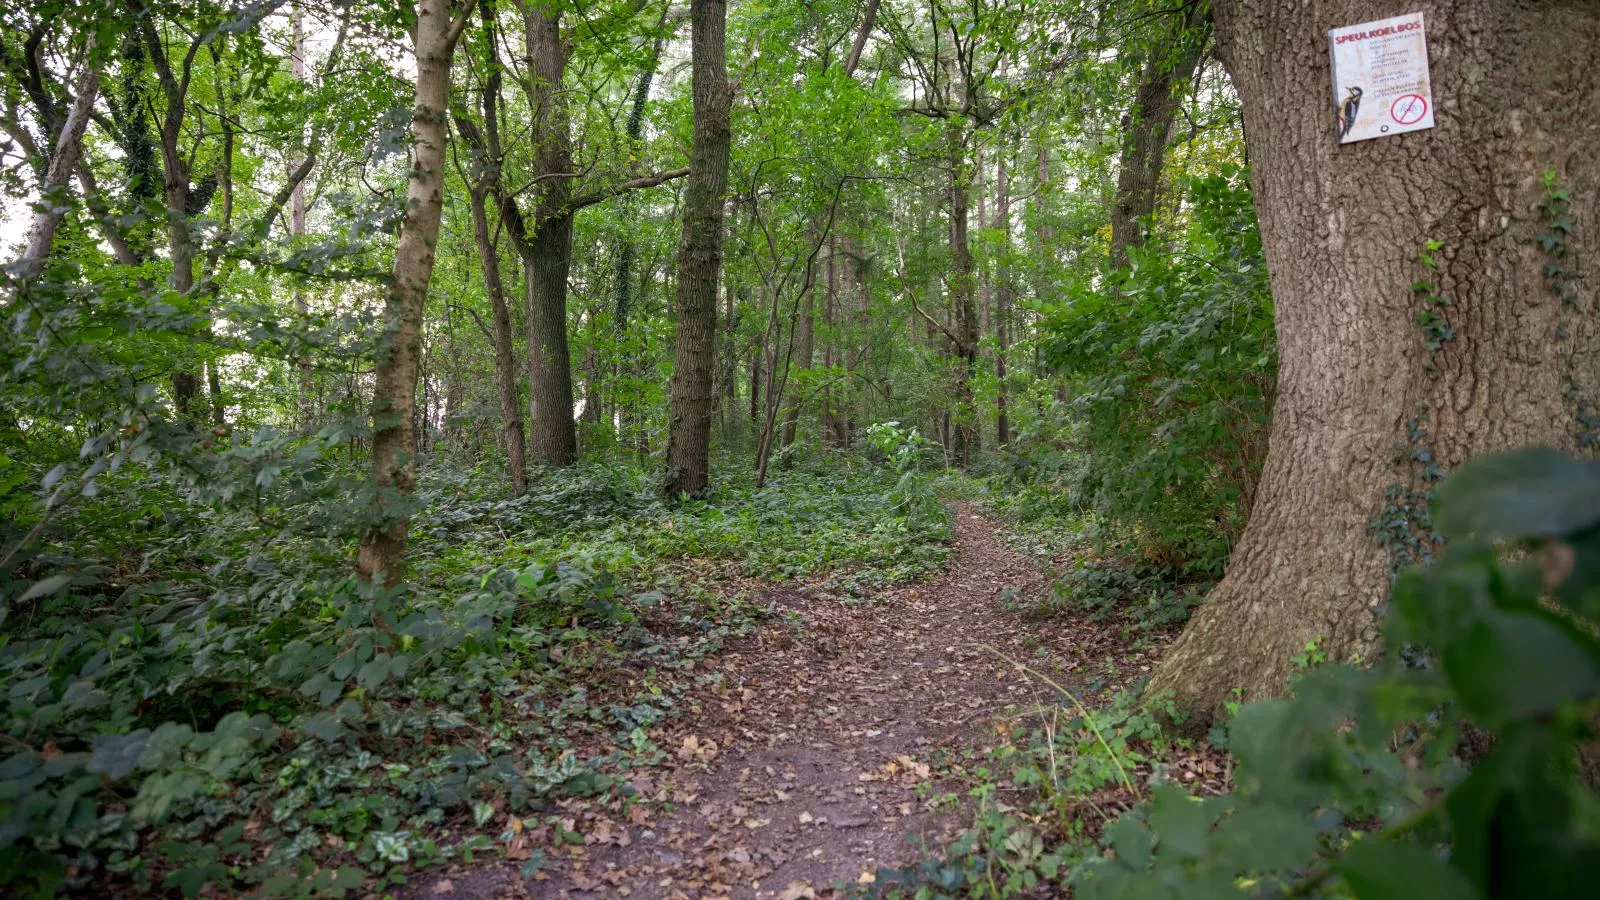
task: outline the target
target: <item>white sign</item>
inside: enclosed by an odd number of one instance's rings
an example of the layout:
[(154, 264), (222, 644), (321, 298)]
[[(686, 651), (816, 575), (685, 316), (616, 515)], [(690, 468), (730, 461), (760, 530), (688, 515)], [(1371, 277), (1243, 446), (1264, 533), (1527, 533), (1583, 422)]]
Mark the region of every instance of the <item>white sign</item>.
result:
[(1337, 140), (1342, 144), (1422, 130), (1434, 127), (1434, 112), (1423, 14), (1419, 12), (1329, 31)]

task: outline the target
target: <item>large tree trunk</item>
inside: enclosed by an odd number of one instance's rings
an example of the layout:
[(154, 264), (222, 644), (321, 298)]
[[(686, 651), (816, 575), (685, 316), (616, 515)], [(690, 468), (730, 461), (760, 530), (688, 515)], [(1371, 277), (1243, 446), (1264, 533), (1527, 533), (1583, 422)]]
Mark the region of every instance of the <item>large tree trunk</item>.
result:
[(526, 279), (528, 366), (530, 404), (529, 452), (536, 461), (553, 466), (567, 466), (577, 461), (572, 377), (566, 324), (567, 283), (571, 265), (573, 228), (570, 179), (564, 176), (572, 171), (571, 142), (566, 95), (562, 89), (568, 50), (561, 34), (559, 7), (544, 0), (532, 0), (524, 7), (525, 47), (531, 79), (534, 142), (532, 177), (545, 179), (539, 184), (524, 261)]
[(1177, 48), (1158, 44), (1144, 65), (1132, 106), (1123, 121), (1124, 134), (1119, 163), (1117, 189), (1110, 212), (1111, 228), (1110, 260), (1114, 268), (1128, 266), (1128, 249), (1144, 244), (1143, 222), (1153, 214), (1166, 151), (1181, 98), (1178, 88), (1192, 77), (1210, 39), (1209, 19), (1196, 23), (1189, 20), (1197, 6), (1191, 6), (1186, 14), (1171, 17), (1171, 36)]
[(384, 339), (376, 360), (372, 416), (371, 475), (377, 485), (380, 520), (368, 528), (358, 553), (357, 570), (361, 579), (396, 584), (403, 578), (409, 519), (406, 503), (415, 481), (415, 436), (413, 421), (422, 319), (435, 259), (435, 251), (442, 214), (445, 158), (445, 118), (452, 57), (459, 30), (451, 25), (448, 0), (419, 0), (414, 34), (417, 71), (411, 135), (410, 179), (391, 280), (384, 304)]
[(664, 491), (668, 497), (705, 495), (709, 488), (709, 461), (718, 280), (722, 254), (724, 201), (727, 183), (731, 133), (730, 119), (731, 93), (727, 80), (724, 41), (726, 9), (724, 0), (691, 0), (693, 129), (690, 174), (684, 194), (676, 299), (677, 313), (674, 368), (670, 386), (670, 407)]
[(574, 398), (566, 323), (566, 291), (571, 262), (573, 219), (566, 215), (541, 220), (531, 236), (529, 254), (523, 258), (526, 279), (528, 363), (530, 418), (529, 452), (535, 461), (552, 466), (568, 466), (577, 461), (577, 446), (573, 412)]
[[(1426, 541), (1429, 529), (1417, 510), (1439, 475), (1482, 453), (1534, 442), (1575, 449), (1587, 442), (1580, 416), (1600, 401), (1600, 326), (1593, 283), (1547, 280), (1546, 265), (1556, 261), (1540, 235), (1556, 234), (1571, 272), (1600, 266), (1600, 154), (1600, 4), (1566, 2), (1493, 3), (1482, 0), (1429, 4), (1427, 24), (1438, 125), (1432, 130), (1337, 146), (1324, 31), (1389, 15), (1394, 8), (1371, 0), (1325, 0), (1291, 7), (1266, 0), (1217, 0), (1217, 44), (1242, 100), (1258, 212), (1272, 278), (1280, 359), (1278, 393), (1267, 458), (1251, 518), (1220, 583), (1156, 671), (1149, 690), (1169, 692), (1202, 722), (1238, 687), (1247, 701), (1282, 691), (1296, 651), (1313, 639), (1331, 660), (1371, 659), (1378, 639), (1376, 611), (1387, 595), (1392, 565), (1406, 561), (1408, 540)], [(1549, 228), (1543, 209), (1545, 172), (1572, 194), (1570, 234)], [(1418, 260), (1438, 240), (1435, 272)], [(1445, 323), (1418, 325), (1421, 312), (1442, 313)]]

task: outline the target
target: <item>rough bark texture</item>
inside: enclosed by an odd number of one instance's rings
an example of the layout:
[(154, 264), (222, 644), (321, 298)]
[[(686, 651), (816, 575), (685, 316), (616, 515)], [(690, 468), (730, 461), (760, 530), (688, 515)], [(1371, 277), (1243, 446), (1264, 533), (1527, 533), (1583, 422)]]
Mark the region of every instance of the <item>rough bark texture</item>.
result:
[(1209, 40), (1209, 23), (1192, 23), (1188, 14), (1172, 17), (1173, 45), (1156, 48), (1143, 67), (1132, 108), (1124, 119), (1124, 138), (1120, 156), (1117, 189), (1110, 213), (1111, 234), (1110, 257), (1114, 268), (1128, 265), (1128, 249), (1144, 244), (1143, 222), (1154, 212), (1165, 153), (1181, 98), (1179, 90), (1193, 75)]
[[(1158, 668), (1149, 689), (1174, 693), (1181, 707), (1208, 718), (1237, 686), (1249, 700), (1282, 690), (1295, 652), (1311, 639), (1332, 659), (1371, 658), (1378, 639), (1374, 611), (1386, 596), (1392, 558), (1369, 524), (1399, 497), (1420, 499), (1434, 479), (1411, 460), (1426, 450), (1446, 472), (1475, 455), (1533, 442), (1571, 449), (1583, 443), (1579, 413), (1600, 401), (1600, 325), (1593, 282), (1580, 279), (1597, 264), (1600, 203), (1600, 5), (1589, 2), (1432, 2), (1419, 5), (1426, 14), (1437, 128), (1339, 147), (1329, 81), (1326, 29), (1390, 15), (1395, 9), (1371, 0), (1326, 0), (1291, 7), (1264, 0), (1217, 0), (1217, 45), (1241, 95), (1257, 205), (1276, 301), (1280, 371), (1269, 449), (1251, 518), (1220, 583)], [(1564, 302), (1546, 280), (1541, 175), (1548, 171), (1573, 194), (1568, 269), (1579, 273), (1573, 302)], [(1412, 284), (1427, 278), (1452, 303), (1441, 310), (1454, 336), (1431, 350), (1415, 316), (1429, 304)], [(1437, 273), (1418, 262), (1428, 240), (1440, 241)]]
[(718, 283), (722, 252), (724, 201), (727, 185), (731, 132), (730, 122), (731, 92), (727, 81), (724, 41), (726, 8), (724, 0), (691, 0), (693, 133), (690, 172), (684, 195), (676, 297), (677, 317), (664, 488), (666, 496), (703, 495), (709, 490), (709, 451), (713, 406), (713, 375)]
[(385, 296), (384, 338), (376, 363), (372, 410), (373, 428), (370, 472), (378, 488), (379, 521), (367, 529), (358, 554), (357, 571), (361, 579), (395, 585), (403, 578), (409, 519), (405, 504), (415, 482), (415, 433), (413, 422), (422, 318), (434, 264), (443, 203), (446, 105), (452, 56), (459, 30), (451, 27), (449, 0), (419, 0), (415, 33), (417, 76), (410, 134), (412, 142), (406, 209), (396, 249), (392, 282)]
[(577, 443), (573, 412), (574, 398), (566, 324), (567, 285), (571, 265), (573, 228), (570, 179), (562, 176), (572, 171), (571, 138), (563, 84), (568, 50), (561, 34), (559, 6), (536, 0), (524, 7), (526, 61), (531, 77), (530, 101), (533, 106), (534, 145), (532, 177), (545, 179), (539, 185), (528, 239), (522, 253), (526, 278), (528, 366), (530, 409), (529, 453), (536, 461), (553, 466), (567, 466), (577, 461)]
[(573, 412), (574, 398), (569, 347), (566, 331), (566, 292), (571, 263), (573, 219), (562, 215), (542, 221), (532, 234), (528, 254), (523, 257), (526, 278), (528, 369), (530, 413), (529, 453), (536, 462), (553, 466), (569, 466), (577, 461), (577, 443)]

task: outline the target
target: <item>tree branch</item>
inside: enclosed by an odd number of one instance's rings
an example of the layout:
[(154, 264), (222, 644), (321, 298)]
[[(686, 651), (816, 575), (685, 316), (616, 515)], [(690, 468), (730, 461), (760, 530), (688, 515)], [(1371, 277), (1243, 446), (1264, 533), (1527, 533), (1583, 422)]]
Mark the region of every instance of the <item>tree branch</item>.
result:
[(643, 189), (657, 186), (688, 175), (691, 170), (686, 167), (677, 169), (661, 171), (649, 175), (623, 181), (605, 190), (574, 198), (568, 205), (569, 213), (602, 202), (633, 190)]

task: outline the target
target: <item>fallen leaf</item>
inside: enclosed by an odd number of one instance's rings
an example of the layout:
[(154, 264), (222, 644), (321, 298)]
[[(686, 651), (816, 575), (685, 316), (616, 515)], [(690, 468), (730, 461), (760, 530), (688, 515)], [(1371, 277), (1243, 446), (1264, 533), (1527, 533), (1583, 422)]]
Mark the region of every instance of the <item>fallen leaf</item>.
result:
[(790, 883), (781, 891), (777, 895), (777, 900), (815, 900), (816, 896), (815, 891), (808, 882), (796, 881)]

